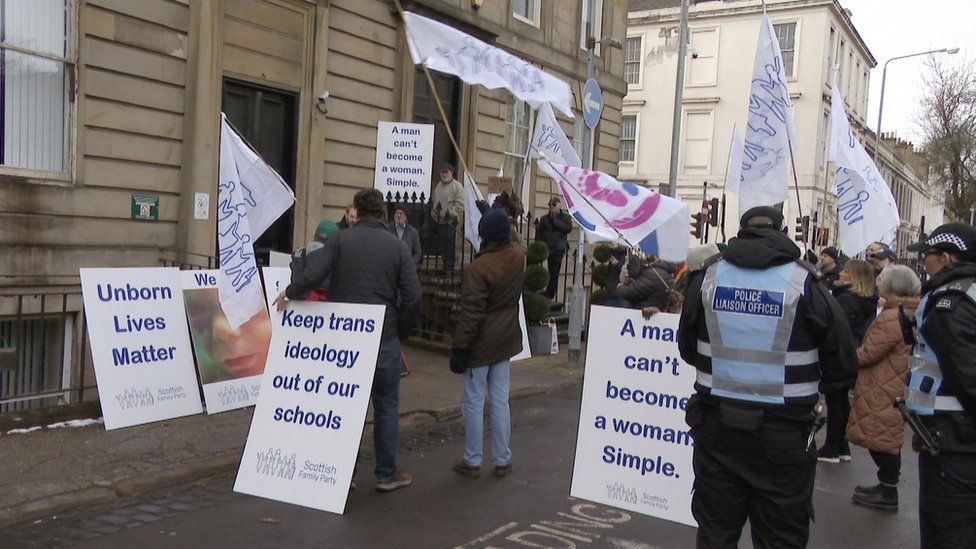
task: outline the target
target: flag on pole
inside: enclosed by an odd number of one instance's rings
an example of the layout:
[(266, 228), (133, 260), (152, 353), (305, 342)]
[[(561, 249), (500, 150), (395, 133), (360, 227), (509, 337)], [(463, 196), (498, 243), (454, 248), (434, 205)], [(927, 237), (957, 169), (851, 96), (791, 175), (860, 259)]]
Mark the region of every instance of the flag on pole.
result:
[(840, 247), (847, 256), (854, 256), (862, 251), (871, 243), (877, 241), (889, 243), (900, 222), (898, 210), (888, 185), (883, 179), (878, 169), (861, 144), (857, 141), (845, 111), (835, 68), (833, 75), (831, 106), (831, 130), (828, 160), (834, 163), (835, 171), (834, 191), (838, 198), (838, 220)]
[(773, 205), (787, 200), (791, 143), (796, 143), (792, 107), (787, 86), (782, 53), (771, 21), (764, 11), (762, 16), (750, 92), (748, 125), (745, 132), (740, 177), (739, 193), (740, 214), (755, 206)]
[(687, 224), (688, 208), (683, 202), (632, 183), (621, 182), (606, 173), (540, 160), (539, 165), (545, 173), (557, 183), (569, 212), (593, 241), (612, 241), (640, 247), (644, 252), (668, 261), (682, 261), (686, 259), (688, 244)]
[[(465, 193), (464, 208), (464, 236), (469, 241), (476, 251), (480, 249), (481, 239), (478, 232), (478, 228), (482, 215), (477, 205), (477, 201), (485, 199), (479, 187), (471, 177), (468, 172), (464, 172), (464, 189)], [(499, 172), (501, 175), (502, 171), (500, 168)]]
[(222, 113), (219, 167), (218, 172), (217, 223), (219, 260), (218, 289), (219, 301), (231, 328), (236, 329), (266, 307), (253, 250), (253, 244), (294, 202), (294, 195), (278, 173), (253, 151), (231, 127)]
[(489, 89), (504, 88), (536, 109), (545, 102), (549, 102), (572, 119), (572, 91), (566, 82), (507, 52), (447, 25), (410, 12), (403, 12), (408, 45), (414, 64), (425, 64), (431, 69), (454, 75), (469, 84), (480, 84)]
[(538, 159), (542, 153), (552, 162), (568, 165), (574, 167), (581, 167), (581, 160), (565, 134), (558, 123), (551, 105), (547, 103), (541, 106), (538, 111), (535, 129), (529, 148), (529, 158)]

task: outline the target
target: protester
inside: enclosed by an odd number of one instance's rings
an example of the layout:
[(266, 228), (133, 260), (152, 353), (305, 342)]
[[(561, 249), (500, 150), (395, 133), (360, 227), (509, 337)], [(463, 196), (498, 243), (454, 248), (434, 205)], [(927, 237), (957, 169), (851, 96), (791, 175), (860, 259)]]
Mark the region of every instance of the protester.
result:
[(878, 484), (857, 486), (852, 501), (863, 506), (897, 512), (898, 506), (897, 486), (901, 467), (901, 450), (904, 440), (904, 421), (900, 413), (892, 404), (905, 390), (911, 344), (904, 341), (904, 328), (917, 308), (919, 301), (918, 294), (921, 283), (913, 271), (906, 266), (892, 265), (882, 271), (878, 284), (879, 293), (885, 300), (884, 310), (871, 325), (857, 353), (858, 369), (851, 412), (846, 434), (850, 442), (866, 448), (878, 468)]
[[(833, 293), (844, 314), (854, 340), (853, 344), (855, 348), (860, 345), (868, 326), (874, 318), (878, 300), (875, 284), (875, 275), (872, 265), (865, 261), (853, 259), (847, 262), (841, 272), (837, 283), (833, 288)], [(845, 433), (850, 413), (850, 403), (847, 387), (832, 391), (828, 391), (824, 394), (827, 416), (825, 442), (818, 452), (818, 460), (827, 463), (849, 462), (851, 458), (850, 448)]]
[(608, 263), (607, 280), (605, 288), (607, 293), (607, 306), (614, 307), (624, 308), (628, 307), (627, 300), (617, 295), (617, 289), (619, 285), (620, 276), (627, 257), (627, 248), (621, 244), (616, 244), (611, 249), (609, 253)]
[(549, 212), (540, 218), (536, 234), (536, 239), (545, 243), (549, 247), (548, 268), (550, 279), (544, 294), (550, 299), (554, 299), (558, 288), (559, 276), (563, 260), (568, 249), (568, 240), (567, 236), (572, 230), (572, 217), (561, 209), (561, 198), (553, 196), (548, 203)]
[(820, 265), (821, 279), (828, 289), (832, 287), (839, 278), (841, 269), (839, 262), (839, 253), (837, 249), (833, 247), (826, 247), (819, 253)]
[[(324, 247), (324, 244), (330, 235), (334, 234), (340, 230), (339, 224), (326, 220), (320, 223), (317, 227), (314, 239), (304, 248), (297, 250), (292, 255), (290, 266), (292, 276), (304, 270), (307, 266), (310, 256)], [(329, 280), (327, 277), (322, 283), (320, 287), (309, 292), (307, 296), (301, 298), (308, 301), (328, 301), (328, 292)]]
[(439, 179), (431, 193), (431, 220), (433, 224), (433, 236), (436, 242), (437, 250), (444, 259), (444, 269), (451, 273), (454, 269), (455, 257), (456, 235), (458, 224), (463, 212), (464, 204), (464, 190), (462, 184), (454, 178), (455, 170), (452, 164), (445, 164), (440, 168)]
[(495, 476), (504, 476), (512, 471), (512, 453), (510, 448), (511, 424), (509, 404), (510, 372), (510, 359), (522, 350), (522, 336), (519, 324), (519, 301), (523, 287), (526, 255), (521, 246), (510, 241), (510, 217), (501, 209), (492, 209), (481, 218), (478, 231), (483, 243), (481, 250), (465, 270), (460, 298), (460, 313), (454, 338), (450, 367), (453, 372), (464, 374), (462, 412), (465, 428), (464, 456), (454, 463), (453, 470), (465, 476), (478, 477), (483, 459), (484, 409), (487, 391), (490, 401), (492, 458)]
[(351, 203), (346, 206), (344, 217), (339, 221), (338, 225), (341, 230), (347, 229), (355, 225), (358, 221), (358, 215), (354, 203)]
[(398, 205), (395, 210), (394, 215), (394, 223), (390, 226), (390, 231), (406, 244), (411, 253), (415, 265), (419, 265), (421, 261), (422, 257), (421, 245), (419, 233), (408, 221), (408, 217), (404, 206)]
[(648, 309), (654, 312), (667, 311), (671, 297), (670, 293), (674, 288), (674, 280), (673, 275), (674, 265), (660, 261), (655, 257), (650, 257), (645, 260), (633, 255), (627, 264), (628, 269), (621, 272), (616, 290), (616, 296), (627, 301), (628, 307), (641, 310)]
[(720, 255), (711, 259), (691, 281), (679, 324), (678, 341), (681, 357), (697, 368), (696, 392), (686, 406), (686, 417), (694, 443), (693, 466), (696, 477), (691, 509), (698, 525), (698, 547), (737, 547), (745, 520), (751, 523), (753, 544), (758, 547), (804, 547), (808, 540), (816, 459), (811, 439), (819, 389), (848, 388), (854, 373), (852, 340), (841, 310), (807, 263), (799, 262), (800, 250), (787, 235), (782, 213), (770, 206), (748, 209), (740, 220), (741, 230)]
[[(919, 452), (919, 505), (921, 544), (924, 548), (976, 547), (976, 227), (961, 223), (948, 223), (937, 228), (925, 241), (911, 246), (908, 251), (924, 252), (924, 268), (931, 277), (922, 288), (923, 297), (916, 312), (917, 340), (910, 363), (910, 372), (905, 397), (908, 407), (920, 416), (921, 422), (937, 441), (938, 451), (936, 456), (924, 450)], [(916, 434), (912, 447), (918, 449), (923, 445)]]
[(382, 193), (374, 189), (360, 190), (353, 199), (359, 219), (351, 228), (327, 239), (323, 248), (314, 254), (305, 270), (293, 276), (290, 284), (275, 303), (280, 311), (285, 305), (285, 299), (298, 299), (307, 292), (318, 287), (330, 277), (330, 299), (337, 302), (378, 304), (386, 307), (382, 337), (371, 393), (374, 416), (374, 442), (376, 458), (377, 491), (388, 492), (410, 485), (412, 481), (411, 476), (397, 467), (397, 455), (399, 432), (399, 386), (402, 367), (399, 342), (409, 336), (419, 310), (420, 287), (414, 262), (406, 245), (389, 232), (384, 222), (385, 210)]
[(707, 259), (720, 253), (717, 244), (711, 243), (691, 247), (688, 252), (685, 272), (680, 281), (676, 280), (676, 288), (682, 295), (686, 295), (689, 283), (692, 278), (699, 273)]
[(879, 242), (874, 242), (869, 245), (866, 250), (866, 260), (871, 263), (874, 268), (876, 273), (879, 274), (886, 267), (898, 258), (892, 249), (886, 244)]

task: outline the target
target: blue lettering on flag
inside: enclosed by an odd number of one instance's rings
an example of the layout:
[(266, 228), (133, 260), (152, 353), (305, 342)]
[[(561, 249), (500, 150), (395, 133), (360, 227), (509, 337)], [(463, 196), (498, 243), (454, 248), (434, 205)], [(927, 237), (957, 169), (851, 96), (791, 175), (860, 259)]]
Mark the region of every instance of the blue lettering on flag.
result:
[(785, 296), (784, 292), (734, 287), (717, 286), (712, 303), (712, 309), (717, 312), (722, 312), (782, 318)]

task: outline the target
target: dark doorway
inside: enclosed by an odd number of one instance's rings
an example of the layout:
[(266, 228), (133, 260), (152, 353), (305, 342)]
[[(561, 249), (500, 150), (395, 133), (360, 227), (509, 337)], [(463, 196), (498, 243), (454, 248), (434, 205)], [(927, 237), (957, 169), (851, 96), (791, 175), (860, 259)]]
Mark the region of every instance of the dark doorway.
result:
[[(418, 68), (415, 80), (413, 115), (413, 123), (433, 124), (435, 128), (433, 151), (433, 165), (432, 170), (435, 181), (438, 177), (439, 168), (446, 162), (456, 166), (457, 157), (449, 138), (447, 128), (439, 111), (422, 68)], [(460, 140), (459, 131), (460, 126), (459, 117), (462, 84), (460, 80), (456, 77), (437, 72), (431, 70), (431, 75), (435, 85), (436, 91), (443, 105), (451, 126), (451, 130), (456, 138)], [(459, 174), (455, 173), (456, 178), (460, 180)]]
[[(296, 142), (296, 114), (297, 95), (286, 92), (227, 79), (224, 81), (222, 107), (229, 121), (252, 147), (278, 172), (293, 191), (295, 190)], [(254, 247), (259, 265), (267, 265), (270, 250), (288, 253), (292, 251), (294, 228), (294, 205), (257, 240)]]

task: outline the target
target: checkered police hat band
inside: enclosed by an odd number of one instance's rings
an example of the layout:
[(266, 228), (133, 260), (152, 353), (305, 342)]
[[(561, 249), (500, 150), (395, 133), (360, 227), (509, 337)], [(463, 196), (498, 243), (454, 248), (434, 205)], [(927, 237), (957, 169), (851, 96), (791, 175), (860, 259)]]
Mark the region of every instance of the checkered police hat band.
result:
[(952, 233), (945, 233), (937, 235), (931, 237), (926, 241), (927, 245), (932, 246), (945, 243), (951, 244), (957, 247), (961, 251), (968, 251), (968, 250), (965, 240), (961, 237)]

